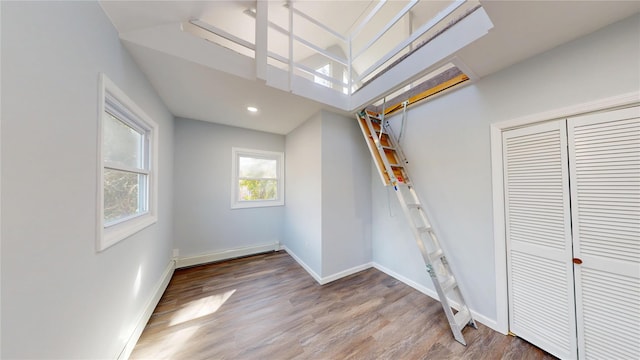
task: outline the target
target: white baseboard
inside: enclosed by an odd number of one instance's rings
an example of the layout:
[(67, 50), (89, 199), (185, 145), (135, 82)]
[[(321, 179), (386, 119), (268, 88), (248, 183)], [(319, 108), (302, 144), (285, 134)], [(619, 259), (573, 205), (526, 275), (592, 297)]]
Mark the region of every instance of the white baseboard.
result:
[(349, 269), (344, 270), (335, 274), (324, 277), (321, 280), (321, 284), (323, 285), (339, 279), (353, 274), (370, 268), (373, 266), (371, 262), (353, 267)]
[(176, 259), (176, 268), (181, 268), (198, 265), (245, 256), (257, 254), (271, 251), (275, 251), (280, 248), (280, 244), (276, 242), (270, 243), (250, 246), (225, 250), (213, 253), (206, 254), (189, 257), (185, 257)]
[(331, 275), (324, 277), (322, 277), (314, 271), (301, 259), (293, 252), (285, 246), (280, 247), (289, 254), (301, 266), (321, 285), (323, 285), (358, 272), (368, 269), (372, 267), (372, 263), (367, 263), (353, 267)]
[(314, 271), (292, 251), (285, 246), (283, 245), (280, 247), (285, 251), (301, 266), (302, 266), (304, 270), (308, 272), (311, 277), (315, 279), (318, 283), (322, 285), (322, 278)]
[[(426, 295), (429, 296), (439, 302), (439, 298), (436, 291), (429, 288), (391, 270), (379, 264), (374, 262), (373, 267), (417, 290)], [(498, 332), (503, 333), (498, 330), (498, 326), (496, 320), (487, 317), (479, 313), (472, 309), (470, 309), (473, 319), (494, 330)], [(456, 308), (460, 307), (459, 306), (458, 302), (450, 301), (452, 306)]]
[(172, 259), (168, 265), (155, 288), (153, 295), (146, 304), (142, 313), (139, 317), (135, 327), (124, 348), (120, 353), (118, 357), (119, 360), (127, 360), (131, 354), (143, 331), (153, 312), (166, 289), (171, 279), (175, 269), (175, 263)]
[[(439, 302), (439, 299), (435, 290), (430, 289), (375, 262), (366, 263), (323, 278), (314, 271), (300, 258), (292, 251), (285, 246), (280, 246), (281, 249), (285, 251), (302, 267), (317, 282), (321, 285), (323, 285), (366, 269), (373, 267), (430, 297)], [(503, 333), (498, 328), (497, 322), (479, 313), (470, 308), (473, 318), (477, 321), (490, 328), (498, 332)], [(454, 308), (458, 307), (457, 302), (451, 301), (451, 303)]]

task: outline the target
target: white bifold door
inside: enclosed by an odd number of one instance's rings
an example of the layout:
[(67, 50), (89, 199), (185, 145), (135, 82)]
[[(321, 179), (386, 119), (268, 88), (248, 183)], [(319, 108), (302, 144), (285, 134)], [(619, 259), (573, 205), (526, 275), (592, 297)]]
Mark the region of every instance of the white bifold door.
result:
[(506, 225), (509, 279), (509, 309), (510, 331), (561, 358), (577, 358), (573, 268), (572, 257), (570, 200), (566, 126), (564, 121), (555, 121), (506, 132), (503, 137), (503, 146), (505, 177)]
[(563, 359), (638, 359), (640, 352), (640, 106), (548, 122), (503, 132), (503, 145), (510, 329), (513, 333)]
[(568, 119), (568, 132), (574, 257), (581, 260), (581, 264), (574, 267), (575, 274), (579, 356), (588, 359), (640, 359), (640, 107)]

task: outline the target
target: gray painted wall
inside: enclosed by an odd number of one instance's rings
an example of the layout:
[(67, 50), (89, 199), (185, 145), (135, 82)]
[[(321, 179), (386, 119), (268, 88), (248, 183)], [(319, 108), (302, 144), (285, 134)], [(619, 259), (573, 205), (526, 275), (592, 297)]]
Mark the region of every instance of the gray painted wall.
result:
[[(395, 198), (380, 183), (378, 175), (360, 156), (366, 150), (354, 123), (328, 113), (320, 113), (285, 137), (180, 119), (176, 126), (175, 172), (173, 167), (174, 141), (173, 118), (120, 43), (116, 32), (97, 3), (39, 3), (1, 2), (2, 123), (2, 169), (1, 337), (3, 358), (113, 358), (122, 350), (169, 262), (174, 242), (185, 256), (281, 240), (318, 275), (327, 276), (371, 260), (425, 286), (431, 286)], [(491, 319), (496, 318), (491, 189), (489, 124), (543, 111), (637, 90), (640, 85), (640, 16), (636, 16), (555, 49), (411, 110), (403, 146), (410, 160), (415, 184), (426, 201), (472, 308)], [(96, 156), (98, 72), (104, 72), (160, 125), (159, 222), (99, 254), (95, 249), (97, 162)], [(280, 151), (286, 148), (286, 207), (264, 209), (229, 210), (231, 145)], [(369, 197), (368, 180), (371, 188), (372, 222), (364, 211)], [(367, 246), (367, 229), (373, 223), (371, 254)]]
[(285, 176), (286, 182), (284, 246), (303, 262), (319, 277), (322, 273), (322, 202), (321, 139), (321, 126), (322, 120), (321, 113), (317, 113), (286, 136)]
[(287, 162), (287, 198), (285, 222), (285, 244), (288, 249), (314, 272), (315, 277), (319, 280), (371, 262), (371, 222), (370, 179), (369, 175), (370, 157), (356, 121), (330, 112), (321, 111), (286, 136)]
[(322, 118), (322, 276), (329, 276), (371, 262), (371, 206), (370, 155), (355, 117), (349, 118), (332, 113), (323, 111)]
[[(172, 195), (173, 118), (135, 63), (119, 42), (117, 33), (97, 3), (46, 3), (2, 2), (1, 39), (2, 87), (2, 253), (1, 262), (2, 318), (2, 358), (114, 358), (122, 350), (169, 263), (171, 255)], [(98, 73), (103, 71), (141, 108), (159, 124), (159, 195), (158, 222), (100, 253), (96, 252), (96, 230)]]
[[(640, 17), (636, 15), (599, 31), (561, 46), (481, 80), (476, 83), (409, 110), (406, 132), (402, 145), (408, 159), (416, 188), (432, 214), (432, 220), (444, 243), (444, 248), (466, 294), (470, 307), (490, 319), (496, 319), (495, 283), (490, 144), (490, 124), (546, 111), (635, 91), (640, 87)], [(395, 197), (388, 202), (377, 174), (372, 169), (373, 223), (373, 261), (427, 287), (432, 287)], [(401, 123), (397, 115), (392, 121), (397, 129)]]
[(281, 242), (284, 213), (284, 206), (241, 209), (231, 209), (231, 183), (232, 147), (238, 147), (269, 151), (285, 151), (285, 136), (193, 120), (178, 118), (175, 124), (175, 164), (174, 183), (175, 205), (174, 230), (175, 248), (179, 249), (180, 257), (185, 257), (212, 254), (221, 251), (269, 243)]

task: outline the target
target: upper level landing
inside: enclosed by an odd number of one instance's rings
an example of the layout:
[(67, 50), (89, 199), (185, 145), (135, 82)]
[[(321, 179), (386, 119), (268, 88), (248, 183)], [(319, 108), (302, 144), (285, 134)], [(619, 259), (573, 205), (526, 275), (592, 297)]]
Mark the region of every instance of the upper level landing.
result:
[[(144, 47), (203, 66), (253, 81), (260, 81), (270, 87), (292, 93), (351, 113), (384, 98), (392, 98), (410, 92), (406, 97), (420, 96), (419, 87), (431, 89), (440, 85), (445, 89), (475, 78), (474, 74), (456, 56), (457, 52), (488, 33), (493, 25), (487, 14), (477, 1), (466, 0), (446, 1), (349, 1), (345, 2), (297, 1), (230, 1), (206, 3), (198, 18), (186, 17), (181, 20), (148, 26), (144, 24), (119, 33), (124, 42)], [(178, 8), (174, 8), (170, 18), (176, 20)]]

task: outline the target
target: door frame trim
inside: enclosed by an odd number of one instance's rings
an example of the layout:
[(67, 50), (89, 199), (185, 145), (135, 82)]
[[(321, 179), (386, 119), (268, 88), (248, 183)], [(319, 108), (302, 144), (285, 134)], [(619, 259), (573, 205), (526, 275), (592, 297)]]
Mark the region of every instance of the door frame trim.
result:
[(507, 281), (507, 263), (505, 223), (503, 164), (502, 131), (541, 122), (555, 120), (599, 111), (628, 106), (640, 103), (640, 91), (632, 92), (560, 108), (496, 123), (490, 125), (491, 149), (493, 216), (494, 251), (496, 282), (496, 330), (506, 335), (509, 331)]

